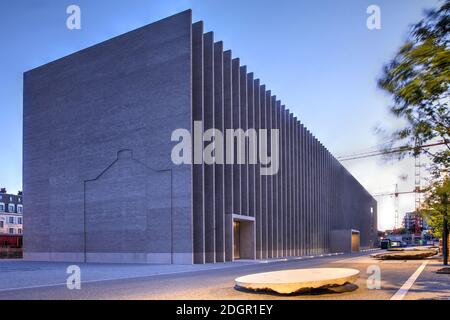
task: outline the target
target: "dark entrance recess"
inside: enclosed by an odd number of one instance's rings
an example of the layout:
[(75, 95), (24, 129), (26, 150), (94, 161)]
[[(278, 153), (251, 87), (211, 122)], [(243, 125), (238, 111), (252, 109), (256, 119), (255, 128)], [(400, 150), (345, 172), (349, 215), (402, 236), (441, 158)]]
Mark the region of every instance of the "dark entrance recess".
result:
[(240, 259), (240, 222), (238, 221), (234, 221), (233, 225), (234, 241), (234, 259)]

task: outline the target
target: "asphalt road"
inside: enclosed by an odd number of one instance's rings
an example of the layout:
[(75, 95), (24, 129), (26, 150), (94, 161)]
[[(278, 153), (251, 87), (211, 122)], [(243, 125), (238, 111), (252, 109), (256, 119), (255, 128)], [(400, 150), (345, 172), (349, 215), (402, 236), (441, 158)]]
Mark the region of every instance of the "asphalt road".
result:
[[(168, 275), (163, 275), (87, 283), (82, 283), (80, 290), (70, 290), (64, 285), (49, 286), (0, 292), (0, 300), (11, 299), (154, 299), (162, 300), (175, 299), (237, 299), (241, 300), (252, 299), (317, 299), (386, 300), (391, 298), (419, 268), (424, 261), (380, 261), (370, 258), (368, 254), (354, 256), (340, 256), (262, 264), (242, 265), (230, 268), (205, 270)], [(360, 270), (360, 277), (356, 283), (357, 289), (350, 292), (315, 295), (300, 295), (284, 296), (268, 293), (256, 293), (239, 291), (234, 288), (234, 278), (252, 273), (310, 267), (339, 267), (354, 268)], [(417, 280), (418, 284), (422, 282), (427, 284), (427, 290), (423, 290), (423, 286), (416, 290), (414, 285), (404, 299), (412, 298), (419, 299), (423, 298), (430, 299), (437, 297), (450, 297), (450, 288), (438, 284), (444, 281), (450, 282), (450, 276), (444, 275), (438, 280), (431, 275), (432, 271), (427, 267)], [(381, 289), (369, 289), (367, 285), (367, 279), (372, 276), (374, 268), (381, 272)], [(435, 268), (437, 264), (430, 264), (430, 268)]]

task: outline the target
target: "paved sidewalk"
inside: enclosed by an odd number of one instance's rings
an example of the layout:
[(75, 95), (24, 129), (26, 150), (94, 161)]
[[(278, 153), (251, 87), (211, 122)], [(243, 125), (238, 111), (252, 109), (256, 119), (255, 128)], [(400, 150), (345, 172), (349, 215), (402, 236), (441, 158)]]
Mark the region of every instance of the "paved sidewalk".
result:
[(418, 278), (407, 294), (404, 300), (450, 300), (450, 274), (437, 274), (436, 271), (444, 267), (441, 260), (434, 258), (429, 262), (424, 270)]
[(122, 279), (129, 279), (159, 275), (176, 274), (190, 272), (228, 268), (259, 263), (254, 261), (242, 261), (230, 263), (224, 263), (197, 265), (159, 265), (137, 264), (109, 264), (48, 262), (35, 262), (19, 260), (0, 260), (0, 291), (15, 289), (26, 288), (41, 287), (65, 284), (68, 276), (66, 272), (68, 266), (73, 265), (79, 266), (81, 270), (82, 283)]
[(59, 285), (65, 285), (68, 275), (66, 272), (68, 266), (75, 265), (79, 266), (81, 270), (82, 283), (87, 283), (104, 281), (109, 280), (130, 279), (160, 275), (180, 274), (190, 272), (213, 270), (217, 270), (249, 265), (269, 264), (286, 261), (296, 261), (327, 257), (342, 256), (342, 253), (333, 253), (314, 256), (293, 257), (281, 259), (277, 258), (262, 260), (240, 260), (232, 262), (198, 265), (168, 265), (134, 264), (75, 263), (55, 262), (35, 262), (18, 259), (4, 260), (0, 259), (0, 274), (6, 275), (0, 278), (0, 291), (5, 291), (13, 289), (32, 288)]

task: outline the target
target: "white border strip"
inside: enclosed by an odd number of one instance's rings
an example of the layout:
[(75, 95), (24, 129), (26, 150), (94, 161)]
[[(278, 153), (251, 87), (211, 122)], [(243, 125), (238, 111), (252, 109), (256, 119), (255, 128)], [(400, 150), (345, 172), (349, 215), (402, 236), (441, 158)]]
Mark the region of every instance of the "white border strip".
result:
[(390, 300), (403, 300), (403, 299), (406, 295), (417, 279), (425, 268), (429, 261), (426, 261), (422, 263), (422, 264), (411, 276), (396, 293), (392, 296)]

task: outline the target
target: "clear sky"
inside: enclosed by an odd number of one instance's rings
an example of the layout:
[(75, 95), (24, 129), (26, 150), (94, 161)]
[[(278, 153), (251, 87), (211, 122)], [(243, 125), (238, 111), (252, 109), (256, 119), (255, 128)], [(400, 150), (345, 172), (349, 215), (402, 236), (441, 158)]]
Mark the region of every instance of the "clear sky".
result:
[[(193, 10), (194, 21), (204, 20), (206, 31), (214, 31), (216, 40), (223, 40), (226, 48), (233, 50), (233, 55), (237, 57), (280, 98), (333, 154), (337, 156), (366, 150), (384, 141), (374, 133), (374, 127), (395, 125), (395, 121), (388, 115), (389, 98), (376, 87), (376, 80), (384, 63), (388, 62), (405, 39), (409, 25), (420, 20), (424, 9), (437, 7), (439, 0), (242, 0), (63, 0), (17, 0), (0, 2), (0, 134), (3, 138), (0, 153), (0, 185), (12, 193), (22, 189), (22, 72), (188, 8)], [(409, 191), (414, 189), (414, 162), (410, 160), (399, 162), (384, 162), (378, 159), (367, 159), (344, 163), (350, 172), (372, 193), (393, 191), (397, 182), (401, 191)], [(392, 197), (379, 198), (379, 229), (393, 228), (394, 219), (394, 201)], [(81, 30), (67, 30), (66, 25), (66, 9), (71, 3), (81, 7)], [(381, 30), (370, 30), (366, 27), (367, 7), (374, 4), (381, 8)], [(400, 213), (414, 210), (414, 197), (410, 195), (400, 198)]]

